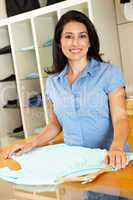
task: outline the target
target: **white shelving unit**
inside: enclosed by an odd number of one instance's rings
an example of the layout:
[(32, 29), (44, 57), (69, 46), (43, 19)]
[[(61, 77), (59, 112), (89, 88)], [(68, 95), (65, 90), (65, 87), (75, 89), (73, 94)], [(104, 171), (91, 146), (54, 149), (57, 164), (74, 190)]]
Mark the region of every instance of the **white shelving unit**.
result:
[[(1, 145), (8, 144), (9, 141), (12, 141), (16, 139), (14, 138), (10, 138), (9, 135), (10, 134), (12, 133), (14, 129), (21, 126), (22, 124), (21, 118), (20, 109), (16, 107), (17, 108), (7, 108), (3, 107), (6, 106), (8, 102), (8, 100), (13, 100), (18, 98), (17, 91), (16, 81), (0, 81), (0, 125), (0, 141)], [(4, 54), (0, 54), (0, 80), (2, 80), (8, 77), (13, 74), (14, 74), (14, 69), (13, 65), (12, 54), (10, 53), (2, 53)], [(10, 45), (8, 27), (8, 25), (6, 25), (0, 27), (0, 39), (0, 49), (1, 49)]]
[(132, 73), (133, 63), (133, 21), (129, 21), (125, 18), (124, 13), (124, 4), (119, 4), (121, 3), (116, 0), (115, 0), (116, 12), (117, 20), (117, 24), (119, 36), (120, 44), (120, 49), (122, 61), (122, 65), (125, 78), (127, 89), (126, 87), (127, 96), (133, 96), (133, 77)]
[[(25, 135), (26, 138), (34, 133), (34, 129), (40, 127), (44, 127), (48, 122), (48, 107), (46, 101), (45, 92), (45, 84), (47, 76), (44, 72), (45, 69), (51, 69), (52, 63), (52, 47), (51, 45), (55, 26), (58, 20), (62, 14), (70, 10), (78, 10), (83, 12), (90, 17), (96, 26), (101, 42), (101, 53), (105, 53), (103, 59), (119, 65), (121, 65), (119, 50), (119, 42), (118, 37), (116, 20), (114, 8), (113, 0), (102, 0), (102, 4), (97, 0), (68, 0), (63, 2), (59, 3), (22, 14), (0, 21), (0, 29), (7, 27), (7, 31), (9, 35), (12, 51), (13, 60), (16, 77), (17, 86), (21, 112), (22, 119)], [(41, 107), (28, 107), (27, 101), (31, 96), (37, 94), (42, 94), (43, 106)], [(34, 79), (27, 80), (26, 77), (31, 73), (38, 73), (38, 78)]]

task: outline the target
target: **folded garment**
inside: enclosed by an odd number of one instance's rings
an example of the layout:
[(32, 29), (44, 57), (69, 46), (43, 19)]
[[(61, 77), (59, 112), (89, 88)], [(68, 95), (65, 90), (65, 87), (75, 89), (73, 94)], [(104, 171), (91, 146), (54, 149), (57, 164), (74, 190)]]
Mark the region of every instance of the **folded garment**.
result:
[(0, 55), (3, 54), (11, 53), (11, 46), (9, 45), (7, 46), (6, 46), (0, 49)]
[(28, 106), (31, 107), (39, 107), (43, 105), (42, 98), (41, 94), (37, 94), (39, 95), (35, 95), (29, 98), (28, 101)]
[(15, 133), (23, 131), (23, 126), (22, 126), (15, 128), (13, 131), (13, 133)]
[[(69, 146), (65, 144), (58, 144), (56, 145), (51, 145), (39, 148), (34, 149), (34, 150), (22, 155), (23, 156), (12, 156), (12, 158), (18, 162), (21, 166), (22, 169), (16, 172), (11, 170), (7, 168), (0, 169), (0, 178), (17, 184), (32, 185), (54, 185), (58, 184), (58, 180), (62, 177), (66, 177), (67, 176), (72, 177), (84, 175), (88, 173), (92, 173), (101, 170), (99, 169), (104, 169), (106, 166), (104, 162), (105, 157), (107, 152), (106, 150), (96, 149), (91, 149), (83, 147), (77, 146)], [(133, 153), (127, 153), (129, 160), (133, 159)], [(114, 169), (111, 170), (114, 171)]]
[(29, 74), (26, 76), (26, 79), (30, 80), (35, 79), (39, 79), (39, 75), (38, 72), (33, 72)]
[(23, 126), (19, 126), (21, 127), (18, 127), (14, 129), (13, 130), (13, 131), (8, 133), (10, 137), (21, 138), (25, 138), (24, 131), (23, 130)]
[(27, 1), (23, 0), (5, 0), (7, 15), (8, 17), (16, 15), (22, 13), (33, 10), (34, 9), (40, 8), (40, 5), (38, 0), (25, 0)]
[(23, 47), (16, 51), (28, 51), (35, 50), (35, 46), (34, 45), (30, 45), (32, 46)]
[[(39, 73), (37, 72), (33, 72), (29, 74), (25, 77), (25, 79), (30, 80), (35, 79), (39, 79)], [(43, 78), (47, 78), (48, 76), (48, 75), (44, 70), (44, 73), (42, 75)], [(47, 68), (46, 70), (47, 70), (51, 68)]]
[(18, 108), (19, 106), (19, 100), (17, 99), (13, 100), (8, 100), (6, 105), (3, 106), (3, 108)]
[(43, 47), (48, 47), (52, 46), (53, 40), (51, 39), (47, 41), (43, 44)]
[(128, 3), (131, 1), (129, 0), (120, 0), (120, 3), (124, 3), (122, 4)]
[(50, 5), (60, 2), (65, 1), (63, 0), (48, 0), (47, 2), (47, 6)]
[(1, 82), (11, 81), (15, 81), (16, 79), (15, 74), (11, 74), (11, 75), (1, 80), (0, 81)]
[(10, 133), (10, 137), (21, 138), (21, 139), (25, 138), (24, 132), (22, 131), (18, 131), (20, 132), (17, 132), (13, 133), (15, 132)]

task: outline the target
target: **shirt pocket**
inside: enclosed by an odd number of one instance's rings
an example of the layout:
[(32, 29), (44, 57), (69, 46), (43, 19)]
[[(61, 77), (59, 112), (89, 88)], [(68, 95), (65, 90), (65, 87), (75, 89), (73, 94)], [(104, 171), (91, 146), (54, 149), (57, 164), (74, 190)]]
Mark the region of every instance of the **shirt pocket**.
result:
[(86, 94), (86, 97), (84, 101), (86, 101), (82, 104), (84, 105), (83, 107), (83, 111), (87, 114), (85, 115), (95, 114), (103, 116), (108, 116), (109, 110), (108, 97), (104, 91), (93, 91), (91, 92)]

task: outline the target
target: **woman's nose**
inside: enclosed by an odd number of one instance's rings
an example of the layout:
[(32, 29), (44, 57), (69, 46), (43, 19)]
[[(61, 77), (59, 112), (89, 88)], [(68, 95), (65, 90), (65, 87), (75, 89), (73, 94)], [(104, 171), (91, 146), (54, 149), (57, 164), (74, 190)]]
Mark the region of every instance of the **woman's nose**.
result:
[(79, 44), (79, 39), (76, 37), (74, 37), (72, 41), (72, 44), (76, 46), (77, 45)]

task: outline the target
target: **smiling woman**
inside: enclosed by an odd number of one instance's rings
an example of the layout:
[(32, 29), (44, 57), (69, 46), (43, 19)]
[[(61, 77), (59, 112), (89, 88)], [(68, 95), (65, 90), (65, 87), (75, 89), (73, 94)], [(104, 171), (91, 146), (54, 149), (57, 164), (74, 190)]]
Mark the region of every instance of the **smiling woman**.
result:
[(128, 135), (130, 131), (129, 127), (128, 116), (126, 111), (125, 94), (125, 86), (122, 74), (116, 66), (103, 62), (99, 52), (100, 47), (97, 33), (94, 26), (87, 16), (78, 11), (73, 10), (62, 15), (55, 28), (53, 43), (53, 65), (54, 69), (52, 75), (48, 77), (46, 85), (46, 94), (53, 106), (49, 123), (42, 132), (30, 141), (25, 143), (26, 144), (16, 146), (5, 153), (5, 157), (10, 157), (15, 151), (19, 155), (34, 148), (45, 144), (57, 135), (63, 130), (64, 138), (64, 142), (69, 145), (93, 148), (107, 149), (108, 151), (105, 162), (114, 167), (123, 168), (127, 165), (128, 161), (125, 151), (129, 151), (130, 149), (127, 143)]

